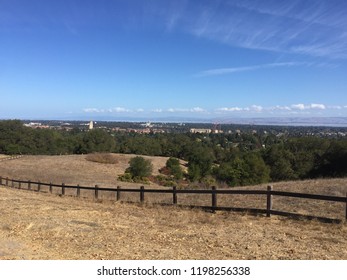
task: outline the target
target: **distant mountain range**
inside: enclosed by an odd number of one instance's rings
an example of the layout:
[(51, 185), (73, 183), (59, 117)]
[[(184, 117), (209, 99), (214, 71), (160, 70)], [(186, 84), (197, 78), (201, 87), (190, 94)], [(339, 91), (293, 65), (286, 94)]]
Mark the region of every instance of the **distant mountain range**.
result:
[(271, 117), (267, 118), (232, 118), (217, 120), (213, 121), (216, 122), (232, 124), (242, 124), (263, 125), (269, 125), (292, 126), (324, 126), (343, 127), (347, 127), (347, 117)]

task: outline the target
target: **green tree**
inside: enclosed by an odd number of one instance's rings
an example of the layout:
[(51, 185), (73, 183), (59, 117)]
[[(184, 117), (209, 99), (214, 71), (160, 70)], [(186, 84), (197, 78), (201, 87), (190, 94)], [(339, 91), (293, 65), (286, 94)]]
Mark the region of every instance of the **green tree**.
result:
[(313, 137), (305, 137), (301, 138), (294, 138), (289, 140), (286, 144), (286, 146), (294, 156), (294, 160), (292, 166), (294, 171), (298, 178), (302, 179), (311, 177), (313, 171), (315, 167), (316, 159), (322, 158), (322, 155), (326, 152), (330, 145), (331, 140), (324, 139)]
[(78, 154), (84, 153), (101, 152), (113, 152), (116, 146), (115, 139), (108, 133), (107, 132), (100, 129), (96, 129), (89, 131), (81, 135), (78, 135), (77, 144), (75, 149), (74, 152)]
[(146, 159), (140, 156), (137, 156), (129, 160), (129, 166), (126, 170), (126, 173), (130, 173), (133, 179), (134, 178), (143, 178), (148, 177), (152, 174), (153, 168), (153, 166), (150, 160), (146, 160)]
[(318, 158), (315, 165), (316, 166), (312, 173), (316, 177), (342, 177), (347, 176), (347, 141), (338, 141), (334, 140), (336, 141), (331, 141), (329, 148), (325, 152), (325, 153)]
[(183, 178), (183, 172), (178, 159), (170, 157), (167, 161), (166, 163), (166, 167), (170, 172), (170, 174), (175, 178), (173, 179), (179, 180)]
[(246, 185), (251, 185), (263, 183), (270, 181), (270, 168), (266, 165), (264, 161), (258, 152), (248, 152), (250, 153), (236, 155), (230, 161), (222, 163), (219, 167), (214, 168), (214, 173), (217, 179), (220, 181), (226, 182), (229, 186)]
[(199, 180), (203, 177), (201, 173), (201, 169), (199, 165), (195, 163), (190, 163), (188, 166), (188, 174), (190, 181), (194, 182), (195, 181)]
[(214, 173), (216, 177), (219, 181), (225, 182), (230, 186), (234, 186), (241, 185), (241, 179), (245, 174), (244, 167), (245, 169), (244, 163), (245, 162), (238, 157), (231, 161), (222, 163), (219, 167), (214, 168)]
[(295, 159), (293, 154), (289, 151), (285, 149), (283, 145), (279, 144), (280, 145), (275, 145), (268, 149), (264, 155), (264, 159), (266, 163), (271, 169), (270, 176), (273, 181), (292, 180), (297, 179), (297, 176), (294, 171), (292, 163), (293, 163)]
[(188, 174), (191, 181), (194, 181), (199, 180), (204, 177), (210, 174), (212, 167), (213, 162), (215, 158), (212, 149), (208, 147), (202, 146), (197, 146), (195, 145), (191, 147), (189, 156), (188, 157)]
[(244, 185), (252, 185), (256, 184), (265, 183), (269, 181), (270, 179), (270, 169), (265, 163), (263, 159), (260, 155), (259, 153), (251, 152), (253, 153), (248, 153), (243, 156), (244, 166), (243, 171), (241, 175), (241, 184)]

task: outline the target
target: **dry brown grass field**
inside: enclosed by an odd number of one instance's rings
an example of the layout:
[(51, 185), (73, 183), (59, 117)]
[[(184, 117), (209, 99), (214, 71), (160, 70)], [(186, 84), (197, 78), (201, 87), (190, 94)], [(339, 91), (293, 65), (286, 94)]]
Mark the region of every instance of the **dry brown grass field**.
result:
[[(347, 229), (346, 222), (339, 224), (328, 224), (317, 221), (297, 220), (273, 216), (269, 218), (236, 213), (222, 212), (213, 213), (170, 206), (159, 206), (151, 203), (167, 201), (171, 198), (159, 195), (153, 198), (146, 194), (146, 205), (124, 203), (106, 199), (96, 202), (89, 198), (79, 198), (0, 187), (0, 259), (342, 259), (347, 260)], [(27, 156), (17, 159), (0, 162), (0, 176), (18, 179), (92, 186), (97, 184), (104, 188), (119, 185), (124, 187), (139, 186), (116, 181), (117, 175), (124, 172), (131, 155), (117, 155), (117, 164), (104, 164), (87, 161), (84, 156)], [(338, 203), (311, 201), (301, 199), (274, 197), (274, 209), (306, 214), (343, 219), (345, 211), (344, 204)], [(309, 180), (301, 182), (284, 182), (273, 184), (275, 190), (279, 190), (345, 196), (347, 189), (347, 179), (332, 179), (328, 180)], [(218, 204), (222, 206), (265, 208), (265, 198), (252, 196), (235, 196), (219, 195)], [(182, 195), (177, 198), (181, 204), (210, 204), (210, 196), (192, 196)], [(164, 166), (167, 158), (151, 158), (155, 171)], [(265, 189), (266, 185), (260, 186), (244, 187), (248, 189)], [(129, 196), (127, 200), (138, 201), (137, 193), (135, 197)], [(160, 188), (160, 186), (151, 185), (145, 187)]]
[[(23, 156), (22, 158), (0, 162), (0, 176), (5, 177), (27, 180), (47, 182), (62, 183), (73, 185), (79, 184), (89, 186), (97, 184), (106, 187), (112, 187), (117, 185), (117, 175), (122, 174), (128, 166), (128, 161), (136, 155), (120, 154), (114, 154), (117, 160), (117, 164), (107, 164), (97, 163), (86, 160), (87, 155), (41, 156)], [(166, 157), (152, 157), (142, 156), (147, 159), (151, 159), (153, 166), (153, 175), (159, 174), (158, 169), (164, 166), (168, 158)], [(141, 185), (132, 183), (131, 186), (139, 186)], [(123, 182), (119, 182), (126, 186), (130, 185)]]

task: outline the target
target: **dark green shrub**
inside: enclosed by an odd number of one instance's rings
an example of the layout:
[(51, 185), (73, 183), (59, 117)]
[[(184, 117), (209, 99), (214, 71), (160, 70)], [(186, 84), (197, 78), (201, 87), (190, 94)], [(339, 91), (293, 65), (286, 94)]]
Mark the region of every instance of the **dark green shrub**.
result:
[(146, 160), (146, 159), (140, 156), (136, 156), (129, 161), (129, 166), (126, 170), (126, 173), (130, 173), (133, 179), (134, 178), (136, 177), (143, 178), (151, 176), (153, 168), (153, 166), (150, 160)]

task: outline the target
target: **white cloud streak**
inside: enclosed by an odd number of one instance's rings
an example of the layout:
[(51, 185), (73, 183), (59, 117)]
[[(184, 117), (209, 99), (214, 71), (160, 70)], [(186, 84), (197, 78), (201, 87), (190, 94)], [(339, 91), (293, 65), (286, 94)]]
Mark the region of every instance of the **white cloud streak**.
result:
[(313, 109), (317, 109), (324, 110), (326, 109), (326, 106), (323, 104), (312, 104), (309, 106)]
[(301, 110), (305, 110), (306, 108), (306, 106), (305, 105), (300, 103), (301, 104), (295, 104), (291, 105), (291, 108)]
[(203, 71), (195, 75), (195, 77), (217, 76), (220, 75), (231, 74), (240, 72), (253, 71), (263, 69), (268, 69), (281, 67), (285, 67), (302, 66), (302, 65), (307, 66), (311, 65), (310, 63), (302, 62), (283, 62), (281, 63), (273, 63), (258, 65), (248, 66), (242, 67), (224, 68), (212, 69)]
[[(195, 108), (186, 109), (188, 108), (170, 108), (166, 110), (167, 112), (174, 113), (190, 112), (193, 113), (201, 113), (208, 112), (202, 108), (198, 107), (193, 107)], [(164, 109), (163, 111), (165, 111)]]
[[(329, 106), (322, 104), (315, 103), (307, 104), (299, 103), (297, 104), (293, 104), (289, 106), (284, 106), (278, 105), (269, 107), (265, 107), (258, 105), (254, 105), (246, 107), (236, 107), (238, 106), (230, 107), (224, 107), (216, 109), (215, 111), (221, 113), (226, 113), (245, 112), (262, 113), (285, 112), (297, 113), (307, 111), (307, 112), (311, 111), (324, 110), (328, 109), (333, 110), (340, 110), (343, 108), (340, 106)], [(344, 107), (347, 108), (347, 106)]]
[(82, 110), (86, 113), (120, 113), (137, 112), (141, 112), (145, 111), (143, 109), (139, 109), (133, 110), (121, 107), (117, 107), (113, 108), (107, 109), (87, 108)]
[(87, 108), (83, 110), (85, 113), (98, 113), (101, 111), (99, 109), (93, 108)]
[(338, 59), (347, 59), (347, 42), (346, 38), (347, 26), (347, 7), (343, 1), (320, 0), (320, 1), (313, 0), (301, 1), (303, 0), (283, 1), (265, 0), (261, 1), (253, 0), (234, 0), (232, 1), (208, 1), (188, 2), (178, 8), (169, 7), (165, 12), (160, 9), (161, 16), (165, 15), (168, 30), (177, 29), (189, 33), (197, 37), (217, 41), (232, 46), (258, 50), (267, 50), (284, 53), (308, 55), (312, 57), (320, 57)]
[(225, 107), (224, 108), (220, 108), (216, 110), (218, 111), (225, 112), (233, 112), (237, 111), (236, 112), (242, 111), (245, 109), (238, 107), (233, 107), (229, 108)]
[(324, 110), (328, 107), (323, 104), (315, 104), (315, 103), (307, 105), (301, 103), (299, 104), (295, 104), (291, 105), (291, 108), (300, 110), (304, 110), (315, 109)]

